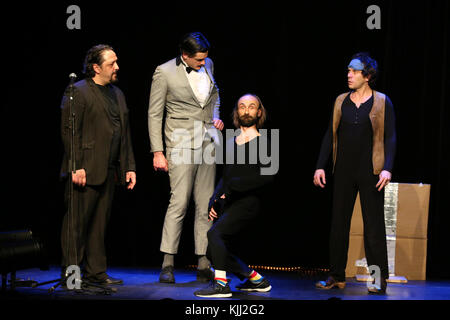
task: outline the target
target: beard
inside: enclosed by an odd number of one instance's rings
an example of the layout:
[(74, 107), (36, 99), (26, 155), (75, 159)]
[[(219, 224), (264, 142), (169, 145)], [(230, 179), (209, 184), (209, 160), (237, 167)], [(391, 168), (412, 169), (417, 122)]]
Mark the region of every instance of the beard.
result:
[(258, 119), (256, 118), (258, 117), (253, 117), (249, 115), (242, 115), (244, 116), (240, 116), (238, 119), (240, 126), (246, 127), (250, 127), (256, 124)]
[(114, 83), (118, 82), (119, 78), (118, 80), (118, 76), (117, 73), (113, 73), (111, 76), (110, 81), (110, 83)]

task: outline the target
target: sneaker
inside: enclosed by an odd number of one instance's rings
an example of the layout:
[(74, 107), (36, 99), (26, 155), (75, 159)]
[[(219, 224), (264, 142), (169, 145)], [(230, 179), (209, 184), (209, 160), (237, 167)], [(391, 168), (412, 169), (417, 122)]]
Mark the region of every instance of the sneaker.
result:
[(264, 279), (259, 283), (254, 283), (248, 279), (243, 283), (236, 286), (236, 290), (237, 289), (241, 291), (252, 292), (266, 292), (270, 291), (272, 287), (271, 286), (269, 282), (266, 278), (262, 278)]
[(160, 274), (159, 281), (161, 283), (175, 283), (174, 271), (174, 267), (172, 266), (167, 266), (163, 268)]
[(220, 285), (217, 281), (212, 281), (210, 286), (207, 288), (194, 292), (194, 295), (198, 297), (209, 298), (227, 298), (232, 296), (232, 293), (228, 283), (224, 286)]

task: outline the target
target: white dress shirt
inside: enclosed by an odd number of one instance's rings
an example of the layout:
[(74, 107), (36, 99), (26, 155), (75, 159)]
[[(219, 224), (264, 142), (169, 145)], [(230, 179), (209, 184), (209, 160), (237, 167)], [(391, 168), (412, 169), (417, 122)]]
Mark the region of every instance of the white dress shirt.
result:
[[(189, 73), (186, 72), (187, 77), (191, 87), (197, 99), (203, 108), (209, 97), (211, 85), (211, 81), (206, 71), (204, 65), (198, 70), (193, 70)], [(182, 63), (185, 67), (185, 72), (187, 65), (181, 56), (181, 58)]]

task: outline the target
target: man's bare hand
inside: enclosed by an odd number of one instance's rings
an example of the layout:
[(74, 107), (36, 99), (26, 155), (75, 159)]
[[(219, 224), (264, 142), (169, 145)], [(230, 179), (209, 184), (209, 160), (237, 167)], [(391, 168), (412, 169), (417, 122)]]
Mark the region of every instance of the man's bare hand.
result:
[[(213, 220), (218, 218), (218, 215), (212, 206), (211, 209), (209, 213), (209, 217), (208, 221), (213, 221)], [(219, 198), (224, 199), (225, 199), (225, 194), (224, 194)], [(215, 202), (218, 200), (213, 201)]]
[(126, 181), (128, 184), (127, 189), (132, 190), (134, 187), (136, 183), (136, 173), (133, 171), (128, 171), (126, 174)]
[(86, 185), (86, 172), (84, 169), (80, 169), (73, 172), (72, 173), (72, 181), (75, 185), (83, 187)]
[(222, 131), (224, 127), (224, 122), (223, 124), (222, 120), (218, 119), (214, 119), (213, 122), (215, 128), (221, 131)]
[(157, 171), (162, 171), (167, 172), (168, 170), (168, 162), (163, 153), (164, 152), (158, 151), (160, 152), (154, 152), (153, 156), (153, 162), (154, 170)]
[(218, 218), (218, 214), (215, 211), (213, 207), (212, 207), (209, 213), (209, 217), (208, 221), (212, 221), (217, 218)]
[(315, 186), (319, 186), (322, 188), (324, 188), (326, 183), (325, 171), (322, 169), (317, 169), (315, 172), (313, 180), (313, 182)]
[(384, 170), (380, 173), (379, 178), (379, 180), (376, 186), (378, 189), (378, 191), (380, 191), (390, 182), (391, 178), (392, 177), (390, 172), (385, 170)]

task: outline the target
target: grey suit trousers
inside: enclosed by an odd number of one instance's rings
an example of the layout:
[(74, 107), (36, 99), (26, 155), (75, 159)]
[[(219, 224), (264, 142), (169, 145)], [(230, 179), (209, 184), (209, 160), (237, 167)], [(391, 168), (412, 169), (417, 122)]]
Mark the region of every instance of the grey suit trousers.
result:
[[(190, 201), (191, 194), (193, 195), (195, 204), (194, 235), (195, 249), (195, 255), (205, 255), (208, 243), (207, 237), (207, 233), (212, 225), (212, 221), (208, 221), (208, 207), (209, 201), (214, 191), (215, 175), (216, 168), (215, 163), (209, 164), (202, 160), (195, 162), (194, 158), (202, 155), (204, 150), (211, 142), (204, 141), (202, 148), (196, 149), (182, 149), (166, 148), (166, 157), (168, 161), (169, 174), (171, 193), (169, 204), (166, 214), (162, 234), (162, 239), (160, 249), (163, 253), (175, 254), (177, 253), (185, 215)], [(183, 152), (192, 161), (184, 161), (190, 163), (178, 163), (176, 156), (181, 157)]]

